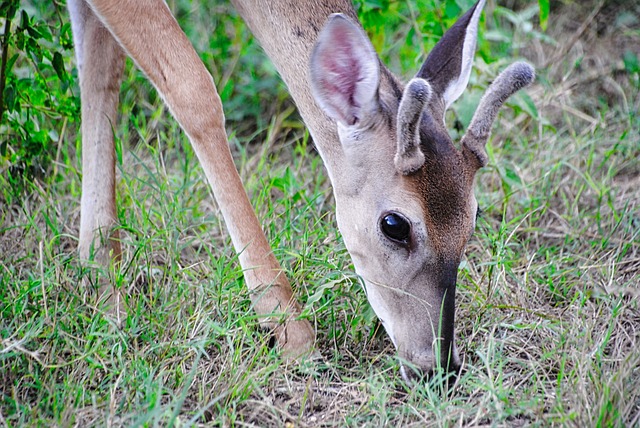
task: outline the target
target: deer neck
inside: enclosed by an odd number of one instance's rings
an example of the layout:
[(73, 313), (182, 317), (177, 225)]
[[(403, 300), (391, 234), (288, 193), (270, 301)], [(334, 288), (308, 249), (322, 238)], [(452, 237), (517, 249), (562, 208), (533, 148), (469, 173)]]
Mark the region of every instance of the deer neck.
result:
[[(342, 193), (342, 187), (347, 186), (344, 191), (353, 186), (348, 184), (351, 176), (348, 172), (351, 166), (347, 164), (344, 151), (339, 139), (336, 123), (325, 114), (317, 104), (312, 95), (309, 80), (309, 63), (312, 50), (318, 34), (331, 14), (336, 13), (343, 13), (358, 22), (357, 17), (350, 0), (335, 0), (319, 2), (303, 2), (296, 0), (259, 1), (251, 0), (232, 0), (233, 4), (276, 68), (284, 81), (310, 133), (328, 171), (334, 190), (338, 194)], [(384, 85), (397, 87), (396, 79), (381, 65), (387, 77), (381, 80)]]

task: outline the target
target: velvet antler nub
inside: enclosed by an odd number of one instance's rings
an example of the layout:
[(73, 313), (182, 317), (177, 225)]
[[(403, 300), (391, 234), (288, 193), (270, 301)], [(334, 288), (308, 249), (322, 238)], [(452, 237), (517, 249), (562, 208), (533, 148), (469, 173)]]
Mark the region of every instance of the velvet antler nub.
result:
[(487, 156), (485, 148), (486, 143), (490, 134), (491, 128), (499, 110), (506, 100), (514, 93), (533, 82), (535, 75), (535, 71), (533, 67), (527, 63), (523, 62), (516, 62), (505, 69), (488, 88), (485, 94), (482, 98), (466, 133), (462, 139), (462, 145), (469, 150), (477, 157), (480, 167), (484, 166), (487, 161)]

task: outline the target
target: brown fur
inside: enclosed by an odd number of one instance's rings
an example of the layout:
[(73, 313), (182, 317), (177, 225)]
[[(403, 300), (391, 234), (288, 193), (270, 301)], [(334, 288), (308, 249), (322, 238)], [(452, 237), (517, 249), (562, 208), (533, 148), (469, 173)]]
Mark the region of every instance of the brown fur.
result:
[(429, 225), (430, 237), (438, 253), (442, 256), (448, 258), (460, 259), (466, 243), (470, 235), (470, 227), (475, 213), (469, 213), (469, 199), (473, 190), (473, 178), (475, 173), (471, 172), (468, 164), (464, 157), (454, 146), (446, 131), (432, 120), (423, 119), (421, 132), (422, 136), (422, 149), (425, 154), (425, 165), (411, 177), (416, 190), (420, 195), (424, 205), (425, 221)]

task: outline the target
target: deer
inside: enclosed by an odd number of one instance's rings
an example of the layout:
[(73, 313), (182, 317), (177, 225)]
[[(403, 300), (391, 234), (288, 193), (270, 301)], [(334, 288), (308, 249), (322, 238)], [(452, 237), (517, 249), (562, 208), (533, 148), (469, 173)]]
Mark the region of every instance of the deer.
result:
[[(395, 347), (400, 360), (400, 375), (409, 383), (442, 367), (454, 373), (460, 370), (461, 361), (455, 339), (455, 307), (457, 272), (467, 243), (473, 233), (478, 206), (474, 193), (474, 177), (489, 162), (485, 146), (499, 109), (512, 94), (534, 81), (534, 68), (525, 62), (516, 62), (506, 68), (488, 87), (462, 140), (455, 146), (445, 125), (445, 111), (462, 95), (469, 81), (484, 0), (480, 0), (447, 30), (411, 80), (405, 84), (380, 61), (349, 0), (230, 0), (275, 67), (287, 87), (326, 167), (335, 200), (336, 222), (368, 300)], [(123, 257), (115, 207), (115, 152), (112, 125), (116, 120), (120, 84), (127, 54), (152, 83), (191, 142), (224, 219), (261, 325), (271, 331), (284, 355), (298, 357), (312, 352), (316, 333), (309, 320), (300, 316), (301, 309), (282, 267), (276, 259), (243, 186), (229, 149), (222, 103), (211, 76), (163, 0), (68, 0), (81, 93), (82, 173), (81, 215), (78, 248), (80, 261), (106, 267)], [(112, 286), (108, 295), (117, 311), (123, 310), (121, 291)]]

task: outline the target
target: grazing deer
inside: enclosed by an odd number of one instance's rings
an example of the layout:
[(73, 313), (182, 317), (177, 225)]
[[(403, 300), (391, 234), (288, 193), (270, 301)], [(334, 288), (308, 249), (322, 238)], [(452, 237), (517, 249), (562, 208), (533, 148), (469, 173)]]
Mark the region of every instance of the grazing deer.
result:
[[(465, 246), (474, 229), (477, 206), (473, 191), (474, 173), (488, 161), (484, 146), (499, 108), (509, 96), (532, 81), (535, 73), (525, 62), (511, 65), (494, 81), (482, 99), (459, 149), (454, 146), (444, 123), (445, 110), (462, 94), (469, 80), (480, 15), (486, 0), (481, 0), (446, 33), (432, 51), (413, 80), (405, 85), (380, 62), (348, 0), (231, 0), (282, 76), (311, 134), (328, 171), (336, 201), (337, 223), (358, 274), (362, 277), (368, 298), (402, 358), (421, 372), (429, 372), (438, 364), (455, 370), (461, 365), (454, 339), (455, 290), (457, 271)], [(129, 55), (155, 86), (192, 143), (224, 217), (258, 313), (264, 324), (272, 328), (281, 347), (293, 356), (311, 349), (315, 335), (309, 321), (297, 317), (300, 311), (289, 284), (264, 235), (235, 168), (227, 142), (222, 105), (211, 77), (163, 0), (68, 0), (74, 35), (82, 101), (83, 174), (79, 250), (81, 260), (93, 259), (104, 266), (121, 253), (116, 221), (115, 200), (115, 160), (112, 125), (115, 120), (125, 53)], [(417, 375), (401, 367), (402, 376), (408, 380)]]

